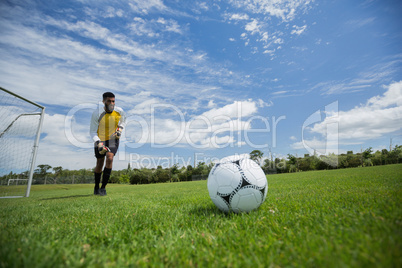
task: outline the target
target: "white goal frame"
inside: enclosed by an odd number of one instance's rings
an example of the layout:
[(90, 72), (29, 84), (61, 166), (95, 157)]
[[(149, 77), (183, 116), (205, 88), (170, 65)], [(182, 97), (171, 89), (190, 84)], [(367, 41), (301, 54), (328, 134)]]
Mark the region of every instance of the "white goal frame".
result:
[[(12, 92), (1, 87), (0, 86), (0, 90), (31, 104), (41, 109), (41, 111), (40, 112), (32, 113), (27, 113), (21, 114), (10, 123), (0, 135), (0, 137), (9, 130), (16, 120), (22, 116), (35, 115), (39, 115), (40, 117), (38, 126), (36, 130), (36, 135), (33, 147), (32, 154), (31, 162), (29, 165), (29, 170), (27, 187), (26, 191), (25, 196), (26, 197), (29, 197), (33, 178), (33, 174), (34, 172), (37, 153), (40, 137), (45, 111), (45, 107), (27, 99), (19, 95)], [(1, 198), (9, 198), (24, 197), (24, 196), (3, 196), (5, 197), (0, 197)]]
[(16, 181), (17, 182), (16, 185), (18, 185), (18, 182), (21, 181), (27, 181), (30, 179), (21, 179), (17, 178), (15, 179), (8, 179), (7, 186), (10, 186), (10, 183), (12, 183)]

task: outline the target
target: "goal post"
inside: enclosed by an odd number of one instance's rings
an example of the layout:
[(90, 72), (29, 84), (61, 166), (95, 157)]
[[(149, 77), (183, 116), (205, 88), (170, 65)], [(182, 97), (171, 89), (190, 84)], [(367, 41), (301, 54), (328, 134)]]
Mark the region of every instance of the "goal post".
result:
[[(45, 108), (38, 104), (12, 92), (0, 87), (0, 147), (2, 151), (0, 154), (0, 198), (24, 197), (29, 197), (34, 173), (36, 158), (44, 116)], [(18, 181), (18, 184), (10, 184), (9, 181)]]

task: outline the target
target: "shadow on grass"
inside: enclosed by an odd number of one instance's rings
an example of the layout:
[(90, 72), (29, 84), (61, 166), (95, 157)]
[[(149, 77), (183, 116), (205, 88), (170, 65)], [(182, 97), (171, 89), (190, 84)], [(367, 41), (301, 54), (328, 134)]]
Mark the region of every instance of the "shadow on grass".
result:
[(69, 196), (55, 197), (47, 198), (39, 199), (43, 201), (46, 200), (53, 200), (62, 199), (75, 198), (79, 198), (86, 197), (95, 196), (92, 194), (89, 194), (85, 195), (75, 195)]

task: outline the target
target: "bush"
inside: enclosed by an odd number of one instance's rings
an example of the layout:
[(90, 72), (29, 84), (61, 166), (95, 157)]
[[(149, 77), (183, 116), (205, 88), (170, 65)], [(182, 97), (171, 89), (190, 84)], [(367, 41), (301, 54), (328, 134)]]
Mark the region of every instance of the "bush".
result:
[(119, 182), (118, 183), (122, 184), (126, 184), (130, 183), (130, 176), (126, 174), (123, 175), (122, 174), (119, 178)]

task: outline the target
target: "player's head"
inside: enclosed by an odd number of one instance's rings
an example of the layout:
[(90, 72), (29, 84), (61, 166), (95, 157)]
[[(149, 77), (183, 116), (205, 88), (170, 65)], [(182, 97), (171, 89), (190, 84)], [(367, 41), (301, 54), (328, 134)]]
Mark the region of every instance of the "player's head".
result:
[(104, 101), (108, 98), (115, 98), (115, 95), (111, 92), (107, 92), (103, 93), (103, 101)]
[(103, 95), (103, 104), (104, 102), (106, 112), (110, 113), (113, 112), (115, 104), (115, 95), (111, 92), (105, 92)]

